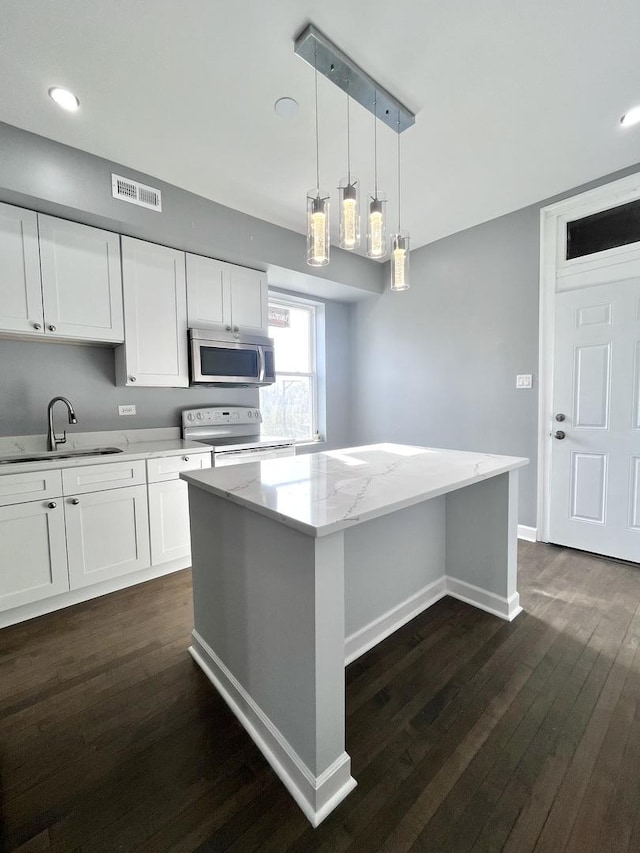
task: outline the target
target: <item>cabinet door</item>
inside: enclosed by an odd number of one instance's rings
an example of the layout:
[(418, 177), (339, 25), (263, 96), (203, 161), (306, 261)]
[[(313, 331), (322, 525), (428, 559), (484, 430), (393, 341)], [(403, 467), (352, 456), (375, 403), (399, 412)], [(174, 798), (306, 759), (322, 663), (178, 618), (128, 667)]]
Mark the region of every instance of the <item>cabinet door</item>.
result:
[(259, 271), (233, 265), (226, 264), (229, 280), (232, 325), (235, 331), (258, 331), (266, 334), (268, 322), (268, 293), (266, 275)]
[(187, 482), (177, 479), (149, 484), (149, 515), (152, 565), (156, 565), (190, 556), (190, 532)]
[(148, 386), (188, 387), (186, 286), (185, 271), (185, 256), (183, 252), (123, 236), (122, 242), (125, 327), (124, 364), (119, 353), (118, 384)]
[(52, 501), (40, 501), (0, 507), (0, 612), (62, 593), (69, 590), (65, 536), (64, 514), (62, 499)]
[(43, 318), (37, 224), (37, 215), (33, 212), (9, 205), (0, 204), (0, 330), (43, 335)]
[(147, 491), (146, 486), (141, 485), (99, 492), (93, 492), (64, 499), (65, 509), (70, 587), (76, 589), (146, 568), (150, 565)]
[(225, 270), (228, 265), (216, 260), (196, 255), (187, 254), (186, 259), (188, 326), (192, 328), (226, 328), (231, 326), (230, 305)]
[(69, 338), (113, 342), (120, 342), (124, 340), (123, 324), (122, 290), (119, 236), (110, 232), (48, 216), (38, 214), (45, 330), (46, 334)]

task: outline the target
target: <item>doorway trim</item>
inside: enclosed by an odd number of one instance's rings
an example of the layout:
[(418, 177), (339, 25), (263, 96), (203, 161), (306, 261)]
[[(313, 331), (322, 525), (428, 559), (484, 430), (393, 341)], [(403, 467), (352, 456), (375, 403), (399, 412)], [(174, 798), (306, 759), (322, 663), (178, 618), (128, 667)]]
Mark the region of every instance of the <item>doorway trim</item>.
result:
[(597, 271), (604, 266), (614, 266), (621, 263), (630, 264), (629, 270), (640, 277), (640, 243), (634, 243), (566, 261), (566, 226), (567, 222), (640, 199), (640, 171), (626, 177), (544, 207), (540, 211), (539, 355), (538, 378), (538, 459), (537, 482), (537, 540), (549, 542), (551, 471), (551, 429), (553, 414), (553, 396), (554, 338), (556, 278), (565, 278), (566, 289), (571, 289), (571, 277), (579, 275), (583, 286), (587, 286), (590, 273), (597, 284)]

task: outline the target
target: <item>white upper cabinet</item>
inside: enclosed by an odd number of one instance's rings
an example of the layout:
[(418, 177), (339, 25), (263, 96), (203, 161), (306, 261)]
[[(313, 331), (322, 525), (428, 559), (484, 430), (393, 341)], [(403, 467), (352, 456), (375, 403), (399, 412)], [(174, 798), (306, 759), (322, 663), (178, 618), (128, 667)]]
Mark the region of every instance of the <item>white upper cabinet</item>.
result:
[(116, 384), (143, 386), (188, 387), (187, 312), (185, 266), (185, 255), (180, 251), (127, 237), (122, 237), (123, 284), (126, 342), (116, 353)]
[(37, 216), (34, 212), (0, 203), (0, 330), (12, 332), (42, 334), (44, 323), (43, 314), (38, 241)]
[(107, 231), (48, 216), (38, 215), (45, 333), (67, 338), (109, 342), (122, 342), (124, 338), (119, 236)]
[(266, 275), (259, 271), (230, 264), (200, 256), (187, 254), (187, 265), (188, 325), (192, 328), (216, 328), (230, 332), (259, 332), (266, 335), (267, 329), (268, 293)]

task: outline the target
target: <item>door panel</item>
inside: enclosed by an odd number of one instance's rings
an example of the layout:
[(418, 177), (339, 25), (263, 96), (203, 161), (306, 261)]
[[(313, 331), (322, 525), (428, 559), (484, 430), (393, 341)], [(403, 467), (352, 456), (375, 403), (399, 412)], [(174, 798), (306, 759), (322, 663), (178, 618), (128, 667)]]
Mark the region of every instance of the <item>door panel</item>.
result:
[(640, 278), (625, 278), (617, 281), (556, 293), (555, 313), (553, 413), (567, 415), (564, 421), (553, 421), (552, 436), (558, 431), (567, 437), (551, 439), (551, 484), (549, 540), (556, 543), (632, 561), (640, 562), (640, 473), (639, 469), (640, 423)]
[(47, 502), (39, 501), (0, 508), (0, 611), (17, 607), (68, 591), (69, 585), (65, 537), (64, 513), (61, 500)]
[(186, 482), (176, 479), (168, 481), (149, 484), (149, 513), (152, 565), (158, 565), (170, 561), (190, 557), (190, 537), (188, 487)]
[(9, 205), (0, 204), (0, 267), (2, 278), (0, 290), (0, 330), (43, 335), (43, 316), (37, 222), (37, 215), (33, 212)]
[(124, 340), (121, 268), (119, 238), (117, 234), (50, 216), (38, 215), (39, 224), (45, 328), (46, 334), (79, 339), (120, 342)]
[(226, 264), (216, 260), (187, 253), (186, 260), (188, 327), (193, 328), (225, 327), (231, 324), (230, 307), (227, 289), (225, 285), (225, 270)]
[(122, 241), (123, 265), (123, 281), (126, 331), (125, 358), (126, 374), (120, 381), (141, 386), (188, 387), (187, 319), (185, 257), (183, 252), (123, 236)]
[(258, 331), (266, 334), (267, 326), (267, 287), (264, 273), (254, 270), (227, 264), (230, 284), (231, 312), (233, 325), (241, 330)]
[(65, 508), (70, 585), (73, 590), (146, 568), (150, 565), (147, 492), (146, 486), (140, 485), (65, 498)]

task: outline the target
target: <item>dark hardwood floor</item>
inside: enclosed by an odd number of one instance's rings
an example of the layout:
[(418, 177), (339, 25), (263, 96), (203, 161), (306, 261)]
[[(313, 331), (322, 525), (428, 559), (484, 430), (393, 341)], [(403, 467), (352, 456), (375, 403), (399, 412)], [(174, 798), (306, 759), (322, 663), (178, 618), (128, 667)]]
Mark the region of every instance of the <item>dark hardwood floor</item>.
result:
[(0, 849), (27, 851), (272, 851), (389, 851), (491, 851), (551, 853), (640, 852), (640, 569), (551, 546), (519, 543), (520, 590), (525, 613), (509, 624), (449, 598), (442, 600), (347, 669), (347, 746), (358, 787), (316, 831), (310, 826), (255, 747), (187, 653), (192, 619), (189, 572), (181, 573), (0, 631)]

